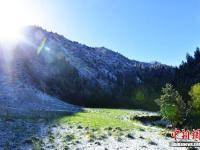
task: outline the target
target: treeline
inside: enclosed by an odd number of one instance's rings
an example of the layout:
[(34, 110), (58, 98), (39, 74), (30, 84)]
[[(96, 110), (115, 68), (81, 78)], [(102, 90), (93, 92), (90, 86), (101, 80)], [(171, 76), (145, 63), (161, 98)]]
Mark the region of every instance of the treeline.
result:
[(200, 122), (198, 118), (200, 117), (200, 50), (198, 47), (194, 53), (194, 57), (188, 54), (186, 56), (186, 61), (181, 64), (180, 66), (175, 69), (175, 75), (174, 80), (172, 84), (166, 84), (166, 86), (162, 88), (162, 93), (159, 99), (155, 100), (160, 107), (160, 111), (163, 117), (169, 120), (170, 120), (174, 127), (175, 126), (179, 126), (192, 128), (200, 126)]
[(187, 101), (188, 100), (190, 99), (188, 92), (193, 84), (200, 82), (200, 49), (198, 48), (197, 47), (195, 53), (194, 51), (194, 56), (192, 56), (188, 54), (186, 56), (186, 61), (184, 62), (178, 67), (176, 69), (175, 75), (174, 84), (177, 89), (183, 97), (183, 99)]
[(153, 101), (161, 94), (161, 88), (167, 83), (173, 83), (174, 76), (175, 72), (175, 68), (169, 66), (159, 65), (161, 66), (149, 67), (142, 67), (138, 69), (137, 76), (139, 77), (141, 81), (138, 83), (132, 84), (132, 86), (130, 89), (129, 94), (129, 108), (135, 108), (154, 111), (160, 110), (157, 104)]

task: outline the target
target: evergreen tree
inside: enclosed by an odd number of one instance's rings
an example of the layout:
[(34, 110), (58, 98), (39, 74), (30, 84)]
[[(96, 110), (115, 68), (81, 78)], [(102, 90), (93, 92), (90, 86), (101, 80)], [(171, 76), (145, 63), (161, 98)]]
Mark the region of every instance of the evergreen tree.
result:
[(197, 46), (195, 53), (194, 51), (194, 56), (190, 56), (188, 53), (186, 56), (186, 62), (182, 62), (182, 64), (176, 69), (175, 74), (174, 82), (176, 87), (180, 93), (183, 97), (184, 100), (187, 104), (190, 100), (190, 97), (188, 93), (188, 92), (193, 84), (200, 82), (200, 50)]
[(200, 51), (199, 47), (197, 47), (195, 52), (194, 53), (194, 57), (197, 63), (200, 63)]

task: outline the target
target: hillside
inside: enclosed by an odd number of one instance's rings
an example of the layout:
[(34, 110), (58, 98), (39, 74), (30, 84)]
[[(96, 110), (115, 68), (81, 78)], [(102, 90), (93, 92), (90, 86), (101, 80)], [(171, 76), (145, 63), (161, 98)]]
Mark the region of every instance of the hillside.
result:
[[(155, 98), (159, 97), (161, 88), (166, 82), (172, 82), (174, 78), (175, 68), (157, 62), (147, 63), (129, 59), (118, 53), (103, 47), (98, 48), (90, 47), (71, 41), (56, 33), (49, 32), (39, 27), (30, 26), (22, 30), (20, 41), (14, 42), (2, 42), (0, 45), (0, 85), (1, 89), (0, 98), (1, 103), (0, 110), (0, 149), (65, 149), (133, 149), (137, 148), (144, 149), (148, 148), (151, 149), (169, 149), (168, 143), (173, 140), (169, 136), (169, 129), (165, 128), (171, 126), (168, 121), (162, 120), (160, 114), (154, 112), (135, 110), (122, 109), (123, 108), (136, 108), (152, 110), (157, 110), (158, 106), (154, 102)], [(84, 108), (85, 107), (115, 107), (120, 109)]]
[[(62, 36), (52, 32), (49, 32), (39, 27), (34, 26), (30, 26), (23, 29), (20, 42), (14, 43), (5, 43), (1, 44), (1, 78), (2, 82), (0, 83), (6, 92), (2, 93), (2, 97), (7, 96), (14, 96), (8, 94), (6, 89), (15, 90), (15, 93), (20, 93), (20, 100), (23, 99), (22, 93), (25, 93), (25, 97), (36, 97), (37, 101), (39, 102), (38, 93), (44, 98), (48, 97), (46, 103), (51, 103), (49, 99), (55, 99), (54, 96), (63, 101), (83, 106), (96, 107), (119, 107), (140, 108), (153, 110), (158, 109), (153, 100), (158, 97), (161, 88), (166, 82), (170, 82), (173, 78), (174, 68), (157, 62), (153, 63), (147, 63), (131, 60), (118, 53), (103, 47), (97, 48), (89, 47), (69, 40)], [(20, 90), (16, 90), (19, 86)], [(39, 107), (36, 103), (36, 107)]]

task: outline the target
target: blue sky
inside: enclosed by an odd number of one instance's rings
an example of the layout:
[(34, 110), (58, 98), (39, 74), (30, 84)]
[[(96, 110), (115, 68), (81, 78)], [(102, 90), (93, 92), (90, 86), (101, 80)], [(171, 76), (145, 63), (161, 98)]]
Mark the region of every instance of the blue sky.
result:
[(192, 54), (196, 47), (200, 45), (200, 0), (32, 0), (31, 5), (28, 5), (33, 9), (32, 16), (36, 18), (32, 23), (43, 27), (63, 35), (69, 39), (91, 46), (99, 47), (103, 46), (118, 52), (131, 59), (148, 62), (156, 60), (169, 65), (179, 65), (185, 58), (186, 52)]

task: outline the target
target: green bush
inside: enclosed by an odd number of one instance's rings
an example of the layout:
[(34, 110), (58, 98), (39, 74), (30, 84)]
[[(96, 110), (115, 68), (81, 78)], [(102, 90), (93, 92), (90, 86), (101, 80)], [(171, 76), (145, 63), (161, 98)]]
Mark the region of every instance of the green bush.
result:
[(186, 107), (186, 105), (182, 99), (181, 95), (175, 90), (171, 84), (166, 84), (164, 88), (162, 88), (162, 94), (159, 99), (155, 100), (155, 101), (160, 107), (160, 112), (163, 118), (167, 119), (171, 122), (173, 126), (176, 126), (182, 124), (185, 118), (185, 114), (184, 114)]
[(198, 128), (200, 127), (200, 123), (199, 119), (200, 115), (200, 83), (197, 83), (193, 85), (190, 90), (189, 93), (191, 99), (190, 100), (188, 103), (190, 104), (188, 105), (190, 109), (189, 114), (189, 116), (187, 120), (188, 123), (191, 128)]
[(198, 111), (200, 110), (200, 83), (196, 83), (198, 84), (195, 84), (192, 86), (190, 92), (189, 90), (189, 94), (191, 97), (191, 103), (193, 110)]

